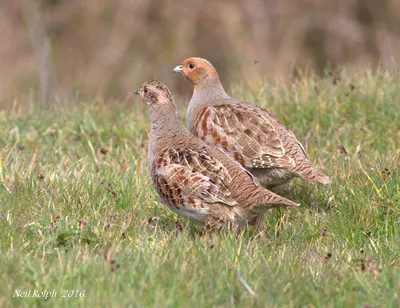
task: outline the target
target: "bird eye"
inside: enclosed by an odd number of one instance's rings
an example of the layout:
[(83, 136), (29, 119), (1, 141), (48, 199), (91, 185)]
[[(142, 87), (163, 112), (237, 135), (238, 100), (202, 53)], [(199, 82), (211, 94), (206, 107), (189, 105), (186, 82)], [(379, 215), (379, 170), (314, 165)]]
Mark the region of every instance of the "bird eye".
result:
[(190, 69), (192, 69), (196, 66), (192, 63), (190, 63), (189, 66)]
[(148, 90), (145, 86), (144, 91), (146, 93), (148, 93)]

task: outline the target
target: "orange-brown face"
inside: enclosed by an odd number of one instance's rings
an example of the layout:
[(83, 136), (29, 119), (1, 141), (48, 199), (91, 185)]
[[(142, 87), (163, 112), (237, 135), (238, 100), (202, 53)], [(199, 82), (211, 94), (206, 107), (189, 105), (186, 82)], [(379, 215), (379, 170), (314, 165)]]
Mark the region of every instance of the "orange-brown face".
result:
[(180, 73), (186, 78), (194, 85), (201, 85), (204, 81), (218, 78), (218, 75), (215, 69), (211, 63), (205, 59), (192, 57), (185, 60), (179, 65), (174, 68), (173, 72)]

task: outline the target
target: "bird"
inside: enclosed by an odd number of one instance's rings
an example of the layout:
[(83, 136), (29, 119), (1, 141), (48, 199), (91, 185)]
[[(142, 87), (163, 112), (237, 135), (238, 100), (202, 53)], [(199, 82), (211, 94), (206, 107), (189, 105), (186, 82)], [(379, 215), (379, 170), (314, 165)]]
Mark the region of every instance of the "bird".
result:
[(271, 208), (287, 206), (295, 207), (300, 205), (266, 189), (258, 184), (256, 179), (243, 167), (226, 153), (218, 148), (207, 144), (202, 140), (191, 134), (182, 121), (177, 111), (173, 96), (167, 86), (161, 82), (156, 80), (145, 81), (135, 92), (140, 95), (143, 102), (149, 109), (151, 126), (149, 135), (148, 156), (151, 177), (155, 188), (163, 204), (178, 215), (198, 224), (207, 230), (217, 228), (244, 228), (250, 225), (262, 230), (265, 212)]
[(206, 59), (192, 57), (185, 60), (173, 69), (173, 72), (182, 74), (193, 86), (193, 93), (188, 105), (186, 120), (189, 131), (209, 144), (217, 146), (225, 151), (256, 177), (262, 186), (270, 189), (287, 183), (295, 177), (300, 177), (307, 181), (326, 185), (330, 184), (330, 179), (311, 164), (304, 148), (294, 134), (270, 112), (258, 106), (245, 103), (230, 97), (225, 91), (220, 81), (218, 73), (212, 64)]

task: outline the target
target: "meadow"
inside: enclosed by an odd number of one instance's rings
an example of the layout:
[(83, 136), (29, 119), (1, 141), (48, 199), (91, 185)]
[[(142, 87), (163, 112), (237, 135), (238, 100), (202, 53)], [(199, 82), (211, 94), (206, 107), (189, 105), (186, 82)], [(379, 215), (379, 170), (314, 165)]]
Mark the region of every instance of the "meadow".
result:
[[(290, 83), (258, 81), (252, 91), (238, 84), (227, 90), (234, 96), (269, 109), (291, 129), (306, 146), (311, 161), (333, 179), (330, 187), (315, 186), (298, 179), (279, 191), (302, 205), (295, 209), (279, 209), (270, 211), (265, 224), (265, 234), (259, 235), (251, 229), (238, 233), (227, 230), (216, 231), (210, 236), (199, 236), (199, 227), (178, 217), (163, 206), (151, 184), (146, 157), (149, 123), (147, 112), (137, 96), (125, 101), (79, 100), (74, 98), (51, 108), (43, 108), (34, 103), (22, 106), (16, 101), (0, 110), (0, 307), (83, 307), (90, 306), (127, 307), (400, 307), (400, 75), (368, 71), (343, 73), (341, 78), (302, 76)], [(55, 291), (58, 295), (48, 298), (15, 296), (26, 290)], [(185, 115), (185, 99), (176, 97), (181, 115)]]

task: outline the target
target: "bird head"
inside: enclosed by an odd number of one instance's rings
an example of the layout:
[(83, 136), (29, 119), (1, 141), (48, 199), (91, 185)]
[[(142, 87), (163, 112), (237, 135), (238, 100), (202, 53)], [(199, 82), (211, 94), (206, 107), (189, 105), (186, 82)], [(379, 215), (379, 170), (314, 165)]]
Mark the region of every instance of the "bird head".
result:
[(213, 80), (219, 80), (218, 74), (214, 67), (210, 62), (206, 60), (201, 58), (192, 57), (185, 60), (179, 65), (174, 68), (172, 72), (180, 73), (194, 85), (199, 86), (206, 84)]
[(161, 82), (157, 80), (151, 80), (143, 83), (140, 88), (136, 89), (135, 94), (140, 95), (144, 103), (149, 107), (164, 104), (173, 104), (173, 98), (171, 93), (167, 86)]

